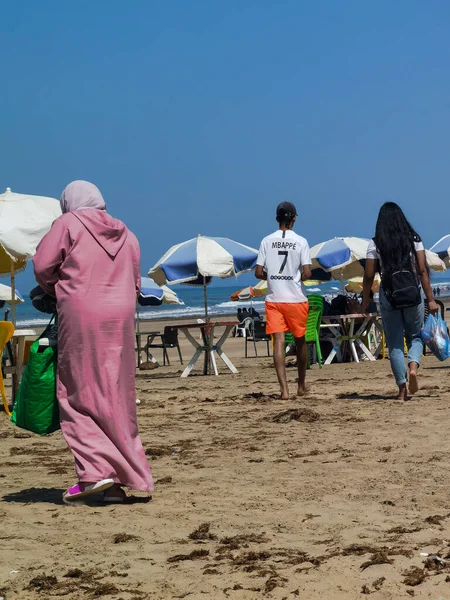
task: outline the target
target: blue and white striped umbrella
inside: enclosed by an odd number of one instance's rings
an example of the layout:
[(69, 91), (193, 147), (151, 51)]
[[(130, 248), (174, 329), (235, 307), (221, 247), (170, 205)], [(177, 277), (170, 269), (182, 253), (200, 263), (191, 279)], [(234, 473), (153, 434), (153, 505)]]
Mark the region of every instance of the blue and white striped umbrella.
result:
[(150, 269), (148, 274), (158, 285), (182, 283), (192, 285), (204, 285), (205, 316), (208, 318), (206, 287), (210, 282), (212, 277), (226, 278), (234, 276), (250, 271), (255, 268), (258, 253), (255, 249), (229, 239), (220, 237), (209, 237), (199, 235), (198, 237), (176, 245), (170, 248), (158, 262)]
[(446, 235), (434, 244), (430, 249), (430, 251), (436, 253), (439, 257), (445, 264), (448, 268), (450, 265), (450, 235)]
[(311, 254), (313, 274), (313, 279), (326, 280), (332, 278), (343, 281), (343, 280), (363, 275), (367, 251), (369, 240), (363, 238), (351, 237), (343, 237), (334, 239), (315, 245), (311, 250)]
[(178, 283), (203, 284), (204, 277), (208, 283), (211, 277), (228, 278), (254, 269), (256, 265), (257, 250), (227, 238), (217, 237), (208, 237), (199, 235), (198, 237), (176, 245), (170, 248), (158, 262), (150, 270), (148, 274), (160, 285), (167, 283), (172, 284)]
[(141, 277), (141, 288), (138, 300), (139, 305), (144, 306), (159, 306), (164, 303), (169, 304), (183, 304), (175, 292), (166, 286), (158, 286), (151, 278), (145, 277)]

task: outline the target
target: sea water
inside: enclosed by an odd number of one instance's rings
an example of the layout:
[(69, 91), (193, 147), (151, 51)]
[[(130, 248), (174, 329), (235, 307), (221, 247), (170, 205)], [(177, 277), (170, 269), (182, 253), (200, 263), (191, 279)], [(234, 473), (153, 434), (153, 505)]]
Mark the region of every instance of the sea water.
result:
[[(203, 287), (173, 286), (184, 305), (163, 305), (159, 307), (139, 307), (139, 313), (141, 320), (196, 318), (204, 316), (204, 304)], [(240, 289), (238, 279), (233, 281), (233, 285), (227, 286), (215, 286), (213, 282), (207, 289), (208, 309), (210, 316), (235, 316), (238, 308), (253, 306), (256, 311), (264, 310), (264, 298), (237, 302), (231, 300), (231, 295)], [(34, 327), (45, 326), (50, 321), (50, 316), (39, 312), (33, 307), (27, 296), (25, 302), (17, 307), (17, 324), (21, 327)], [(337, 281), (331, 281), (312, 288), (307, 288), (307, 293), (316, 293), (325, 296), (333, 296), (341, 292), (341, 284)], [(440, 297), (450, 297), (450, 282), (448, 273), (433, 274), (432, 288), (440, 287)]]

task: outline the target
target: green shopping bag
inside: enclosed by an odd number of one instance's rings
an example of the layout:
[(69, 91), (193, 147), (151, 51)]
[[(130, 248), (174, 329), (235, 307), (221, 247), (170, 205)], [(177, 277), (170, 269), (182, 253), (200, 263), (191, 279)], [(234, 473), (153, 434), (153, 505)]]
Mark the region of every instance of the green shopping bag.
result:
[(39, 346), (40, 340), (44, 338), (54, 339), (56, 325), (52, 320), (38, 340), (31, 345), (28, 363), (25, 367), (14, 406), (11, 421), (19, 427), (41, 435), (45, 435), (53, 432), (60, 428), (59, 409), (56, 393), (57, 353), (57, 346)]

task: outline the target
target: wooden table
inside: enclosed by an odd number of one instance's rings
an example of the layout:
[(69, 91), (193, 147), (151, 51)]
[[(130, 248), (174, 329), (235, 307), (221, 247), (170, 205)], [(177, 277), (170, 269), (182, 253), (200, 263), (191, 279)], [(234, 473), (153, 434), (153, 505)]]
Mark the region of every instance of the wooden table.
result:
[(371, 328), (375, 327), (382, 335), (383, 331), (381, 321), (381, 317), (377, 314), (369, 314), (331, 315), (322, 317), (321, 329), (329, 329), (333, 336), (333, 348), (323, 364), (330, 364), (336, 356), (341, 363), (343, 359), (341, 351), (341, 346), (344, 342), (348, 342), (355, 362), (360, 362), (356, 348), (356, 344), (370, 361), (375, 361), (381, 351), (381, 340), (374, 353), (370, 352), (364, 342), (363, 338), (367, 336)]
[[(238, 324), (238, 321), (229, 321), (225, 322), (215, 322), (195, 323), (176, 326), (178, 329), (183, 332), (188, 341), (195, 347), (195, 352), (189, 363), (180, 377), (188, 377), (202, 353), (205, 353), (205, 357), (203, 374), (207, 376), (210, 364), (212, 367), (215, 376), (219, 375), (214, 352), (219, 356), (228, 368), (234, 373), (238, 373), (237, 369), (226, 355), (222, 349), (223, 344), (229, 336), (234, 327)], [(214, 332), (216, 327), (225, 327), (225, 331), (217, 342), (214, 344)], [(201, 330), (202, 338), (202, 345), (196, 340), (189, 330), (195, 330)]]

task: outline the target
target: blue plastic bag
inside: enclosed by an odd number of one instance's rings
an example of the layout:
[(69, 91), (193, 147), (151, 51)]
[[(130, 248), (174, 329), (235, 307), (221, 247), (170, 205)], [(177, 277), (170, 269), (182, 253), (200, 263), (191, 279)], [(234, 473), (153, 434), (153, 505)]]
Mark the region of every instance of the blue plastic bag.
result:
[(450, 355), (450, 340), (446, 323), (442, 318), (441, 314), (439, 312), (437, 316), (430, 314), (427, 319), (421, 331), (421, 338), (423, 342), (440, 361), (445, 361)]

